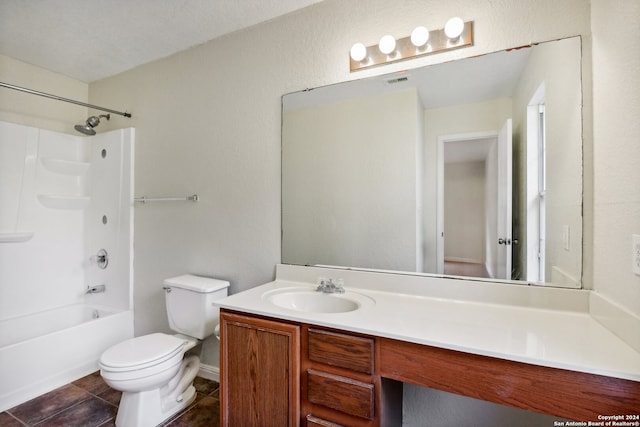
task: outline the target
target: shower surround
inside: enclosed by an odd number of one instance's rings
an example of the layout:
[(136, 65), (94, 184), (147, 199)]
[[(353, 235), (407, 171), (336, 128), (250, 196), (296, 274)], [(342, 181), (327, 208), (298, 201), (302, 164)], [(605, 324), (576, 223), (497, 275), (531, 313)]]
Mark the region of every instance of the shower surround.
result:
[[(133, 336), (132, 270), (133, 212), (132, 205), (134, 128), (118, 130), (87, 137), (71, 135), (0, 121), (0, 412), (96, 370), (98, 357), (109, 346)], [(99, 266), (101, 248), (106, 251), (108, 263), (104, 269)], [(104, 286), (104, 292), (87, 293), (87, 288)]]

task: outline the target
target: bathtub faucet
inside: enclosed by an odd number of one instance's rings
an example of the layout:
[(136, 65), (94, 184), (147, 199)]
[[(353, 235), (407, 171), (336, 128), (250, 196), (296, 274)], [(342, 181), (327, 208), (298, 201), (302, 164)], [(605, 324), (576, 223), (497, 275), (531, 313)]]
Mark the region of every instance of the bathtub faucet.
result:
[(101, 293), (105, 292), (106, 288), (106, 285), (102, 284), (103, 285), (92, 286), (94, 287), (88, 286), (87, 287), (86, 294)]

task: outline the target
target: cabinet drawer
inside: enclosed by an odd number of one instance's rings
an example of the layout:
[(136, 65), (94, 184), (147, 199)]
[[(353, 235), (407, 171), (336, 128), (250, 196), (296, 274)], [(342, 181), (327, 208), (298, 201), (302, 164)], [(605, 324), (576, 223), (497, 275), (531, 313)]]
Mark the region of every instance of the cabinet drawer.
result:
[(308, 331), (308, 356), (309, 360), (368, 374), (373, 374), (374, 347), (374, 343), (373, 339), (332, 332), (310, 328)]
[(373, 419), (374, 415), (374, 385), (344, 377), (310, 369), (307, 372), (307, 398), (309, 402), (320, 405), (352, 415), (368, 419)]

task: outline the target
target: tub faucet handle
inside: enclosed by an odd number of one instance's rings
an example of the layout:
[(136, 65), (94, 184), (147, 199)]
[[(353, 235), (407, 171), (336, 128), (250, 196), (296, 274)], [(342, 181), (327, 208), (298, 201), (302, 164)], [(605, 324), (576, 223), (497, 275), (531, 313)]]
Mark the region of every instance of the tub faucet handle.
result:
[(100, 249), (97, 253), (97, 254), (91, 257), (91, 260), (95, 261), (98, 267), (105, 270), (109, 262), (108, 254), (106, 250), (104, 249)]

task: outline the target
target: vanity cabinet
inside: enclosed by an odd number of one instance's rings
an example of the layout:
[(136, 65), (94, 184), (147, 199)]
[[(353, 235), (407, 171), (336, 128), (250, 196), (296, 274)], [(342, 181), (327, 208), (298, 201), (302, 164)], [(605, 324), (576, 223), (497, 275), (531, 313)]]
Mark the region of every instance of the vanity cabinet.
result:
[(588, 373), (549, 367), (381, 337), (239, 313), (222, 308), (221, 313), (221, 417), (223, 426), (290, 426), (299, 425), (308, 427), (371, 426), (402, 426), (402, 384), (406, 382), (474, 398), (569, 419), (597, 421), (599, 416), (616, 414), (636, 417), (640, 402), (640, 382)]
[(220, 316), (221, 324), (221, 425), (226, 426), (261, 427), (269, 425), (278, 426), (299, 426), (300, 386), (300, 326), (293, 324), (222, 311)]

